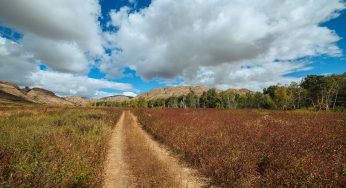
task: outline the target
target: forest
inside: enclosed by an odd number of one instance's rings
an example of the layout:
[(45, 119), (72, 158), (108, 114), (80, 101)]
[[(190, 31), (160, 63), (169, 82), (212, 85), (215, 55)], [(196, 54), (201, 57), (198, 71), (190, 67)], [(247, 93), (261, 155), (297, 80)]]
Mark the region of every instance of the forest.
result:
[(232, 109), (256, 108), (263, 109), (290, 110), (302, 109), (343, 111), (346, 107), (346, 73), (339, 75), (310, 75), (306, 77), (299, 83), (293, 82), (289, 85), (274, 85), (263, 89), (263, 92), (249, 92), (243, 95), (227, 91), (217, 92), (217, 89), (211, 89), (199, 96), (192, 92), (191, 92), (184, 96), (177, 97), (173, 96), (166, 99), (161, 99), (147, 100), (143, 98), (134, 99), (129, 101), (119, 102), (99, 102), (93, 105), (100, 106), (118, 107), (139, 108), (209, 108)]

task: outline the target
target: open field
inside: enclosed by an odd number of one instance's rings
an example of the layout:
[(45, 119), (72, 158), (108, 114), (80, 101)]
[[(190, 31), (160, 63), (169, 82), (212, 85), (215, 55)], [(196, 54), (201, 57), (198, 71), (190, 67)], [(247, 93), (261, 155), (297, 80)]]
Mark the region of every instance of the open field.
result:
[(178, 109), (133, 109), (134, 115), (129, 111), (111, 108), (72, 108), (35, 106), (13, 107), (0, 107), (0, 187), (123, 187), (197, 187), (213, 185), (220, 187), (276, 187), (281, 186), (296, 187), (343, 187), (346, 183), (346, 113), (265, 111), (259, 110)]
[(346, 113), (306, 112), (289, 112), (246, 110), (235, 111), (219, 110), (202, 110), (160, 109), (154, 110), (136, 110), (135, 113), (138, 117), (139, 121), (144, 127), (156, 139), (173, 150), (192, 166), (208, 177), (212, 178), (212, 183), (224, 187), (256, 187), (260, 186), (269, 187), (285, 186), (292, 187), (343, 187), (346, 183)]
[(117, 119), (120, 117), (121, 111), (114, 109), (64, 108), (32, 107), (0, 107), (0, 187), (52, 187), (56, 186), (61, 187), (100, 187), (102, 184), (103, 163), (106, 155), (107, 145), (112, 127), (116, 124)]

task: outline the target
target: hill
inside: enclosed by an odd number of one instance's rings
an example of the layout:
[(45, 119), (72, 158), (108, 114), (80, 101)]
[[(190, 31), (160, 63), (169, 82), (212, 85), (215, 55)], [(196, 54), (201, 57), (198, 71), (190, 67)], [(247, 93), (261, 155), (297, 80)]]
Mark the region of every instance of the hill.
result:
[[(16, 83), (2, 82), (0, 81), (0, 101), (15, 102), (26, 103), (39, 104), (52, 105), (63, 106), (67, 105), (82, 106), (86, 106), (89, 104), (100, 102), (121, 102), (134, 100), (139, 98), (143, 98), (147, 100), (158, 99), (166, 99), (172, 96), (176, 96), (177, 97), (185, 95), (193, 91), (197, 96), (201, 96), (205, 92), (209, 90), (210, 88), (202, 86), (171, 86), (164, 88), (157, 88), (153, 89), (148, 92), (141, 93), (137, 97), (133, 97), (122, 95), (116, 95), (102, 98), (98, 99), (87, 98), (78, 96), (73, 96), (61, 97), (57, 96), (51, 91), (45, 89), (39, 88), (32, 88), (26, 87), (22, 89), (18, 87)], [(224, 92), (230, 92), (235, 93), (243, 95), (251, 91), (244, 89), (229, 89)], [(217, 94), (223, 91), (222, 90), (216, 89)]]
[(38, 104), (53, 105), (62, 106), (69, 105), (73, 105), (72, 103), (60, 97), (56, 96), (53, 92), (40, 88), (32, 88), (32, 89), (27, 87), (23, 89), (19, 88), (16, 84), (7, 82), (4, 82), (0, 81), (0, 100), (3, 101), (17, 102), (30, 103)]
[(106, 97), (99, 99), (97, 100), (99, 101), (112, 102), (116, 101), (114, 102), (119, 102), (128, 101), (132, 99), (133, 97), (122, 95), (115, 95), (113, 96)]
[[(145, 92), (138, 95), (135, 99), (142, 98), (149, 100), (156, 99), (165, 99), (173, 96), (177, 97), (181, 96), (186, 95), (192, 91), (193, 92), (198, 96), (200, 96), (205, 92), (209, 90), (210, 88), (202, 86), (179, 86), (173, 87), (175, 86), (170, 86), (166, 88), (157, 88), (153, 89), (148, 92)], [(236, 93), (242, 95), (243, 95), (252, 91), (245, 89), (234, 89), (230, 88), (230, 89), (224, 91), (229, 92)], [(222, 90), (216, 89), (217, 94), (218, 93), (222, 92)]]
[(70, 102), (77, 106), (87, 106), (88, 104), (92, 104), (98, 102), (119, 102), (128, 101), (132, 99), (134, 97), (131, 97), (123, 95), (115, 95), (113, 96), (105, 97), (98, 99), (88, 98), (77, 96), (70, 96), (64, 97), (65, 100)]

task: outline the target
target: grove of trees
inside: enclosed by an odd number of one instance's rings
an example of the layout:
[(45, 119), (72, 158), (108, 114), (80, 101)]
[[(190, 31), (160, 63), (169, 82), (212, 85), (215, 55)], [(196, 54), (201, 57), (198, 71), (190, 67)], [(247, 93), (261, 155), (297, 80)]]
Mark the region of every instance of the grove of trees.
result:
[(332, 75), (328, 76), (316, 75), (310, 75), (305, 78), (299, 83), (292, 82), (290, 85), (274, 85), (264, 89), (263, 92), (250, 92), (243, 95), (228, 91), (218, 92), (214, 89), (211, 89), (199, 96), (192, 92), (192, 91), (186, 95), (177, 97), (173, 96), (166, 99), (145, 100), (144, 98), (140, 98), (133, 100), (121, 102), (97, 102), (95, 106), (125, 107), (132, 108), (222, 108), (227, 109), (250, 108), (276, 109), (285, 110), (304, 109), (327, 110), (337, 110), (346, 109), (346, 73), (341, 75)]

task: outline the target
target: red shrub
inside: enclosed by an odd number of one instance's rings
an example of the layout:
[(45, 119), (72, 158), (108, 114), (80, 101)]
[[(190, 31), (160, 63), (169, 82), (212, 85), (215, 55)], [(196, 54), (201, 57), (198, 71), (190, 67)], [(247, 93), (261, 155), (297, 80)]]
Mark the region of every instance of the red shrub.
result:
[(159, 109), (153, 110), (140, 110), (136, 111), (140, 122), (148, 132), (152, 134), (156, 139), (169, 147), (201, 172), (212, 179), (213, 183), (223, 187), (238, 186), (263, 186), (267, 187), (288, 186), (306, 186), (310, 187), (323, 186), (333, 187), (346, 185), (346, 113), (283, 112), (242, 110), (238, 111), (233, 111), (209, 109), (203, 110)]

